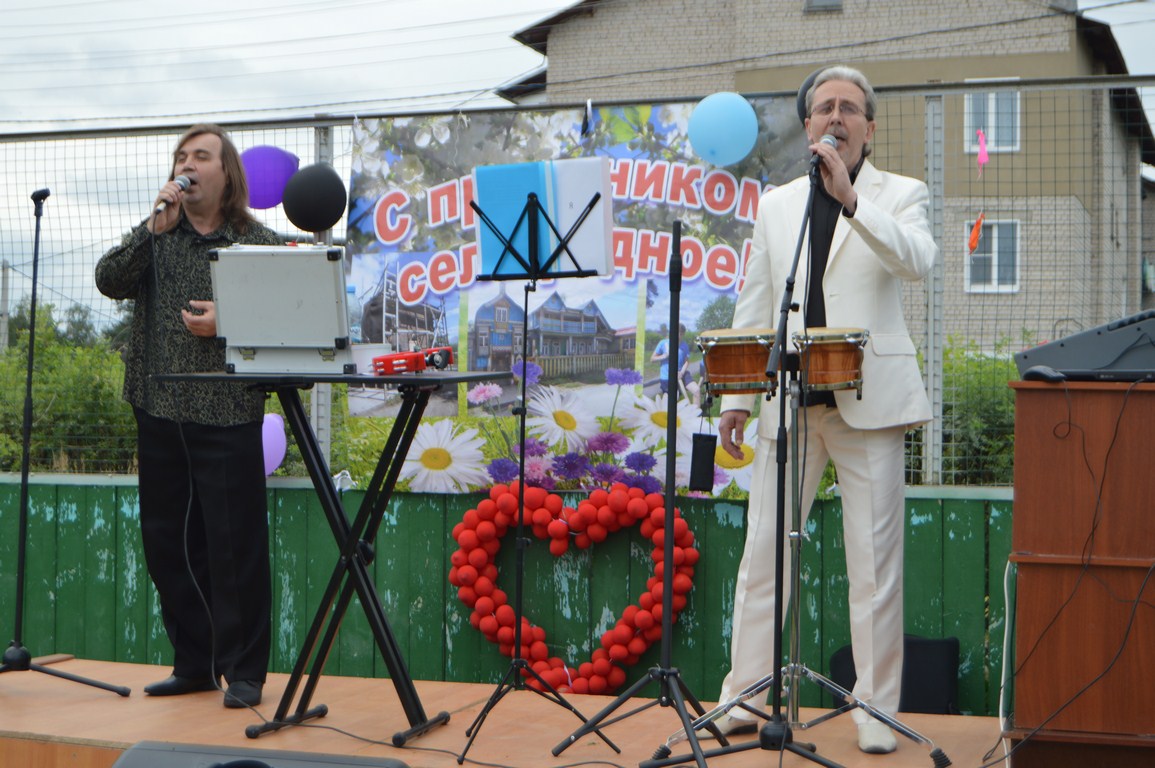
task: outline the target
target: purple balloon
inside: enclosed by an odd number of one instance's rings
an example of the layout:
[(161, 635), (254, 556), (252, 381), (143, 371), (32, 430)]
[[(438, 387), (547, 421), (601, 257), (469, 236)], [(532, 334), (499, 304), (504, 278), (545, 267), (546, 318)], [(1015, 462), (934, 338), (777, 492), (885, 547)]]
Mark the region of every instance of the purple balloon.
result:
[(286, 185), (299, 166), (299, 158), (293, 154), (274, 146), (263, 145), (250, 148), (240, 154), (245, 171), (249, 189), (249, 201), (251, 208), (264, 209), (272, 208), (281, 203)]
[(272, 413), (266, 413), (264, 419), (262, 429), (264, 464), (266, 476), (270, 475), (278, 468), (286, 456), (287, 444), (283, 418), (280, 414)]

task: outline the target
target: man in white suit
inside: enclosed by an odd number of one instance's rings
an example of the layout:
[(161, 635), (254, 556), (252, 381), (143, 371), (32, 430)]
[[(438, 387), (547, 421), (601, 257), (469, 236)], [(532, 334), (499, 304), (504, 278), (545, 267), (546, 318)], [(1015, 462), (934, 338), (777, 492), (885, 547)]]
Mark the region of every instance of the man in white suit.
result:
[[(794, 298), (805, 311), (790, 313), (788, 333), (822, 327), (854, 328), (870, 332), (864, 351), (861, 401), (853, 389), (803, 392), (797, 416), (803, 460), (802, 511), (808, 513), (828, 458), (834, 461), (842, 498), (850, 594), (849, 601), (853, 654), (857, 675), (854, 696), (891, 715), (897, 711), (901, 683), (903, 634), (904, 432), (931, 419), (931, 410), (901, 304), (903, 281), (919, 281), (930, 273), (938, 254), (927, 220), (928, 188), (920, 181), (880, 171), (866, 160), (875, 130), (875, 94), (863, 74), (848, 67), (832, 67), (819, 72), (806, 96), (806, 130), (819, 164), (814, 206)], [(726, 702), (779, 667), (773, 655), (774, 626), (778, 407), (764, 402), (758, 426), (745, 548), (738, 573), (731, 648), (731, 669), (722, 686), (720, 701)], [(775, 328), (811, 184), (810, 178), (803, 177), (766, 193), (760, 201), (746, 276), (735, 310), (734, 328)], [(757, 395), (723, 396), (719, 432), (724, 450), (740, 458), (745, 426)], [(887, 725), (854, 708), (860, 750), (883, 754), (896, 748), (895, 736)], [(716, 721), (723, 733), (753, 732), (759, 723), (739, 707)], [(791, 509), (791, 468), (787, 468), (786, 509)], [(784, 573), (789, 574), (789, 547), (784, 545)]]

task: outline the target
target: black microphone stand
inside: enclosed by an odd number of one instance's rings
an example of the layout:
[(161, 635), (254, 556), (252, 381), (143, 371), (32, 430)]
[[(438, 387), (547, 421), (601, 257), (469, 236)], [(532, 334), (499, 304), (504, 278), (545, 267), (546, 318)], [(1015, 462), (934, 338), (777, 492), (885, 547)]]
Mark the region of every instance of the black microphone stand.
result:
[[(714, 757), (761, 747), (768, 750), (793, 752), (830, 768), (843, 768), (816, 755), (812, 745), (794, 743), (790, 722), (782, 715), (782, 652), (784, 547), (786, 470), (787, 460), (786, 391), (778, 391), (780, 386), (785, 387), (788, 356), (784, 350), (789, 314), (795, 307), (793, 300), (794, 286), (817, 185), (817, 166), (812, 163), (810, 190), (791, 268), (787, 276), (779, 312), (779, 318), (765, 373), (767, 380), (767, 400), (778, 394), (779, 423), (776, 438), (777, 483), (776, 488), (776, 547), (773, 657), (775, 670), (743, 691), (732, 701), (723, 703), (693, 724), (697, 728), (713, 726), (716, 720), (736, 705), (768, 721), (761, 728), (758, 741), (745, 742), (708, 751), (705, 756)], [(642, 768), (677, 765), (685, 761), (685, 756), (669, 757), (667, 748), (660, 748), (654, 760), (642, 763)], [(771, 712), (769, 716), (744, 702), (768, 688), (772, 687)], [(791, 380), (792, 408), (796, 408), (796, 380)], [(794, 506), (798, 505), (797, 481), (795, 471)]]
[[(779, 392), (779, 421), (776, 439), (777, 488), (776, 493), (776, 561), (775, 568), (774, 655), (775, 665), (781, 664), (783, 659), (782, 640), (784, 588), (785, 489), (787, 457), (787, 430), (785, 392)], [(785, 350), (789, 312), (796, 308), (793, 298), (797, 272), (810, 220), (819, 177), (818, 163), (812, 160), (810, 167), (810, 187), (791, 267), (785, 282), (785, 287), (779, 311), (779, 321), (766, 372), (768, 378), (776, 378), (780, 384), (785, 382), (787, 356)], [(818, 756), (813, 745), (794, 743), (791, 721), (782, 715), (782, 685), (784, 673), (773, 674), (770, 720), (759, 730), (759, 745), (764, 749), (775, 751), (788, 751), (830, 768), (842, 768), (837, 764)], [(797, 453), (797, 413), (799, 394), (796, 377), (790, 381), (790, 389), (795, 459), (792, 475), (792, 499), (797, 527), (800, 508)], [(792, 533), (792, 567), (797, 571), (800, 540), (800, 532), (795, 529)], [(792, 690), (792, 702), (797, 700), (797, 685)], [(796, 591), (793, 596), (796, 606), (798, 600)]]
[[(659, 665), (649, 669), (647, 675), (637, 681), (552, 750), (552, 755), (557, 756), (581, 737), (592, 731), (623, 704), (651, 682), (659, 682), (659, 698), (642, 704), (632, 710), (605, 722), (610, 725), (659, 704), (664, 707), (674, 707), (681, 721), (695, 761), (700, 768), (705, 768), (705, 758), (686, 707), (687, 700), (700, 717), (706, 711), (687, 686), (678, 669), (672, 666), (673, 588), (674, 565), (675, 477), (677, 421), (677, 391), (673, 384), (677, 375), (676, 364), (680, 364), (679, 353), (680, 296), (683, 267), (680, 248), (681, 222), (674, 220), (670, 267), (669, 356), (669, 381), (671, 385), (667, 394), (667, 416), (664, 523), (667, 534), (664, 539), (662, 610), (662, 633)], [(712, 721), (708, 726), (721, 743), (727, 743)]]
[(36, 671), (110, 691), (126, 697), (130, 695), (130, 689), (101, 682), (53, 669), (47, 666), (33, 663), (31, 654), (22, 643), (22, 630), (24, 605), (26, 546), (28, 520), (30, 451), (32, 420), (32, 382), (35, 342), (39, 244), (44, 200), (50, 195), (50, 189), (42, 189), (34, 192), (31, 197), (35, 205), (34, 212), (36, 221), (33, 248), (32, 284), (29, 315), (29, 331), (23, 419), (21, 477), (15, 605), (13, 640), (3, 654), (0, 673), (15, 671)]
[[(468, 742), (456, 762), (462, 763), (490, 712), (511, 691), (525, 688), (524, 677), (532, 676), (541, 687), (527, 686), (530, 690), (572, 712), (585, 724), (586, 718), (534, 669), (522, 655), (523, 588), (525, 564), (525, 551), (531, 541), (524, 533), (525, 483), (526, 403), (528, 356), (528, 305), (530, 293), (536, 290), (536, 282), (541, 278), (582, 277), (597, 275), (595, 270), (550, 271), (564, 251), (578, 267), (568, 243), (602, 196), (596, 192), (564, 237), (559, 233), (535, 193), (528, 193), (526, 203), (509, 237), (502, 234), (474, 200), (469, 203), (482, 221), (502, 243), (503, 250), (491, 274), (479, 276), (478, 280), (499, 280), (526, 279), (523, 298), (522, 373), (520, 380), (520, 401), (513, 411), (519, 420), (519, 472), (517, 517), (515, 545), (514, 634), (511, 664), (499, 684), (466, 732)], [(539, 247), (540, 221), (545, 222), (560, 243), (543, 262)], [(523, 257), (512, 243), (523, 224), (527, 227), (528, 241), (527, 255)], [(500, 272), (502, 263), (507, 255), (513, 258), (521, 268), (522, 272)], [(596, 734), (618, 754), (622, 750), (598, 730)]]

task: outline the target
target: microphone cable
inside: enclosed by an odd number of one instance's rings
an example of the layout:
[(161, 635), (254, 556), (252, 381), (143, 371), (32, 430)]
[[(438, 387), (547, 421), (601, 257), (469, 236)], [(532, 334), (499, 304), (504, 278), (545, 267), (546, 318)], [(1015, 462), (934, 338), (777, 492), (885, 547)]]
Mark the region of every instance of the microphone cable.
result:
[[(1056, 625), (1078, 593), (1086, 576), (1103, 585), (1116, 601), (1130, 605), (1130, 612), (1118, 647), (1106, 666), (1027, 733), (1001, 757), (991, 761), (992, 753), (1006, 740), (1002, 735), (983, 757), (984, 763), (978, 768), (990, 768), (1007, 760), (1025, 744), (1029, 742), (1051, 722), (1109, 673), (1117, 663), (1128, 645), (1138, 609), (1142, 604), (1153, 605), (1142, 598), (1148, 583), (1155, 574), (1155, 562), (1148, 568), (1133, 599), (1113, 595), (1112, 588), (1090, 572), (1096, 535), (1104, 512), (1103, 499), (1111, 455), (1118, 441), (1125, 411), (1131, 395), (1142, 381), (1134, 381), (1125, 391), (1102, 462), (1101, 473), (1097, 478), (1088, 453), (1085, 429), (1073, 420), (1073, 407), (1070, 388), (1066, 381), (1062, 383), (1067, 413), (1065, 418), (1056, 423), (1052, 429), (1052, 435), (1059, 440), (1066, 440), (1076, 429), (1080, 436), (1080, 455), (1095, 489), (1094, 509), (1091, 525), (1080, 556), (1080, 570), (1074, 584), (1021, 661), (1016, 660), (1013, 671), (1007, 677), (1007, 639), (1010, 633), (1011, 611), (1007, 600), (1006, 631), (1004, 637), (1003, 677), (999, 687), (1004, 689), (1015, 681), (1026, 664), (1040, 647), (1043, 640)], [(1000, 722), (1006, 719), (1003, 699), (1000, 695)], [(1012, 565), (1008, 561), (1007, 570), (1008, 576)], [(1004, 590), (1009, 591), (1005, 576)]]
[[(188, 493), (185, 510), (182, 541), (185, 568), (204, 610), (209, 632), (210, 679), (217, 690), (223, 694), (224, 689), (220, 682), (216, 667), (216, 635), (211, 606), (198, 581), (192, 564), (189, 546), (189, 533), (191, 528), (195, 491), (193, 467), (191, 453), (181, 420), (174, 420), (182, 452), (185, 457), (186, 480)], [(157, 350), (157, 337), (165, 335), (148, 332), (155, 327), (156, 314), (155, 305), (160, 303), (161, 298), (155, 226), (156, 217), (163, 209), (163, 205), (157, 207), (148, 217), (154, 228), (149, 231), (149, 274), (152, 284), (152, 289), (145, 306), (145, 375), (149, 378), (150, 362), (159, 357), (158, 371), (171, 371), (170, 349), (162, 342)], [(152, 396), (147, 379), (145, 385), (146, 397), (151, 404)], [(164, 382), (153, 381), (153, 387), (160, 388), (164, 386)]]

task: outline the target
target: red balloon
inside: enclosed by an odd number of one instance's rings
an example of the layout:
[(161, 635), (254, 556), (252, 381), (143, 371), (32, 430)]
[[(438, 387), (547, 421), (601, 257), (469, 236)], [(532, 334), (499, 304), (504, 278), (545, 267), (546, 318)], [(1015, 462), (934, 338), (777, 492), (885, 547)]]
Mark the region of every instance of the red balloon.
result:
[(467, 564), (457, 569), (457, 576), (459, 583), (463, 586), (472, 586), (478, 577), (478, 571), (474, 566)]
[[(458, 597), (472, 611), (468, 620), (507, 657), (517, 655), (531, 662), (531, 667), (545, 684), (560, 692), (609, 693), (625, 683), (625, 669), (637, 663), (651, 645), (661, 639), (663, 580), (667, 567), (673, 568), (671, 605), (673, 618), (688, 605), (687, 594), (693, 586), (694, 566), (701, 556), (693, 546), (694, 536), (679, 510), (674, 509), (669, 533), (674, 539), (672, 563), (664, 563), (665, 521), (664, 497), (619, 484), (594, 491), (574, 508), (566, 507), (561, 497), (537, 487), (526, 487), (524, 510), (519, 503), (517, 482), (509, 486), (494, 486), (486, 499), (467, 512), (451, 532), (459, 547), (451, 553), (450, 582), (458, 588)], [(635, 604), (625, 607), (614, 625), (602, 635), (589, 660), (576, 668), (568, 667), (563, 659), (549, 656), (545, 630), (523, 615), (520, 628), (513, 626), (516, 617), (506, 594), (495, 585), (499, 569), (494, 561), (510, 523), (520, 510), (525, 512), (525, 523), (532, 525), (533, 535), (549, 542), (551, 555), (562, 556), (571, 544), (583, 549), (603, 540), (617, 530), (638, 524), (642, 535), (653, 544), (650, 555), (655, 566)], [(531, 688), (543, 687), (539, 680), (522, 668)], [(516, 629), (520, 629), (521, 648), (514, 648)]]

